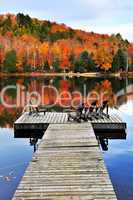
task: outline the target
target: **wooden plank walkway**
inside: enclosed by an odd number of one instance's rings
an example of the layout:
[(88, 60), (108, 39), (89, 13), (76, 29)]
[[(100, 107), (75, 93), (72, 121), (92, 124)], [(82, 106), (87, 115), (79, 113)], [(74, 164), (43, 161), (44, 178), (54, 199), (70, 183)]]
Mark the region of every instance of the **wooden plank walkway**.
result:
[(102, 156), (102, 154), (99, 148), (98, 143), (95, 137), (93, 129), (91, 123), (82, 124), (74, 124), (51, 124), (46, 131), (40, 144), (38, 149), (34, 155), (32, 160), (29, 165), (15, 194), (12, 200), (21, 200), (19, 199), (28, 200), (117, 200), (116, 196), (106, 168)]
[[(36, 113), (29, 115), (29, 113), (25, 113), (14, 123), (14, 127), (15, 131), (20, 130), (35, 130), (33, 129), (41, 130), (45, 130), (49, 124), (65, 124), (70, 123), (68, 124), (72, 123), (68, 121), (68, 115), (67, 113), (51, 112), (46, 112), (44, 116), (44, 113), (40, 113), (36, 114)], [(93, 126), (94, 130), (99, 131), (99, 130), (103, 132), (104, 131), (116, 131), (114, 132), (121, 130), (119, 131), (124, 131), (126, 128), (126, 123), (122, 122), (122, 121), (119, 116), (115, 115), (110, 115), (110, 118), (105, 117), (105, 115), (103, 119), (97, 119), (87, 122), (91, 122)]]

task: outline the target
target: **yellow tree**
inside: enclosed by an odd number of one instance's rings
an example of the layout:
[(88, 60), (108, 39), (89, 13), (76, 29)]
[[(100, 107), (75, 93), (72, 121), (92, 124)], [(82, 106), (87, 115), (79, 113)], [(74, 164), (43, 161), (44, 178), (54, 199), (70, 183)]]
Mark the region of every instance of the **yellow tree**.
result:
[(46, 42), (42, 43), (39, 47), (39, 53), (42, 59), (42, 64), (43, 66), (45, 62), (48, 61), (50, 47), (49, 42)]
[(112, 62), (112, 56), (108, 50), (108, 49), (103, 48), (105, 47), (100, 47), (97, 51), (95, 55), (94, 56), (95, 61), (98, 66), (102, 69), (106, 71), (107, 71), (111, 68)]

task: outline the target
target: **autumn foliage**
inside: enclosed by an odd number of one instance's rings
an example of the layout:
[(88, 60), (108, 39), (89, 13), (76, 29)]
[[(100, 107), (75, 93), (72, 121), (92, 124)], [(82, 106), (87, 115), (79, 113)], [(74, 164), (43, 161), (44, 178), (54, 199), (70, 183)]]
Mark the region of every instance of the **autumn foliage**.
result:
[[(14, 50), (16, 51), (16, 71), (22, 72), (25, 71), (45, 71), (46, 69), (53, 70), (58, 68), (62, 69), (75, 70), (76, 67), (75, 64), (78, 59), (83, 51), (88, 51), (89, 55), (95, 64), (98, 70), (102, 70), (107, 71), (111, 69), (114, 55), (115, 55), (119, 48), (123, 49), (125, 52), (129, 48), (130, 55), (133, 57), (133, 47), (129, 44), (127, 40), (123, 40), (120, 34), (110, 36), (105, 34), (99, 34), (91, 32), (87, 32), (80, 30), (75, 30), (70, 28), (63, 24), (58, 24), (54, 22), (45, 21), (41, 21), (37, 19), (32, 19), (27, 15), (19, 14), (17, 15), (7, 14), (5, 15), (0, 15), (0, 62), (1, 70), (3, 70), (3, 64), (7, 54), (9, 51)], [(92, 71), (92, 69), (89, 70)]]

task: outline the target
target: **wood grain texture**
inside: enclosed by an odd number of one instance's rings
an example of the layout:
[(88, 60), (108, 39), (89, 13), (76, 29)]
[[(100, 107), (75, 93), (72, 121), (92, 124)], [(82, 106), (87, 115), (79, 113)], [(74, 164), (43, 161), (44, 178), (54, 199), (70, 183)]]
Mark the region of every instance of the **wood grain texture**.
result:
[(110, 179), (102, 157), (102, 154), (99, 148), (91, 123), (82, 124), (50, 124), (46, 132), (45, 133), (37, 151), (33, 156), (33, 158), (28, 167), (14, 195), (13, 200), (21, 200), (19, 199), (28, 200), (93, 200), (115, 200), (117, 199)]
[[(39, 114), (34, 113), (30, 115), (28, 114), (30, 113), (25, 113), (14, 123), (14, 127), (15, 131), (24, 130), (45, 130), (48, 124), (73, 124), (75, 123), (76, 125), (79, 123), (75, 122), (69, 122), (68, 119), (68, 114), (66, 113), (48, 112), (46, 112), (44, 116), (44, 113), (37, 113)], [(91, 123), (93, 126), (94, 130), (99, 131), (113, 132), (121, 131), (125, 131), (126, 127), (126, 123), (121, 120), (119, 116), (115, 115), (110, 115), (110, 118), (107, 118), (105, 115), (104, 118), (94, 119), (92, 121), (84, 122), (84, 121), (81, 123), (86, 124)]]

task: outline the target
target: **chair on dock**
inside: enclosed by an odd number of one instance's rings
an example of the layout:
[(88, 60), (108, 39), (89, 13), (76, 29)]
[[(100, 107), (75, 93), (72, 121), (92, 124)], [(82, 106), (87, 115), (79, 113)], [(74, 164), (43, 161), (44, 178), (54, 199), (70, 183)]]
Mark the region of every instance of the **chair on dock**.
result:
[(68, 121), (71, 121), (72, 118), (73, 120), (79, 122), (84, 121), (93, 120), (94, 117), (96, 117), (96, 111), (97, 105), (97, 101), (95, 101), (93, 102), (92, 103), (90, 107), (85, 107), (85, 104), (84, 103), (80, 104), (78, 108), (76, 109), (76, 113), (75, 115), (69, 114), (68, 117)]
[(76, 110), (75, 115), (70, 113), (68, 115), (68, 121), (71, 121), (71, 119), (74, 121), (81, 122), (81, 121), (83, 117), (83, 112), (85, 108), (84, 103), (81, 103)]
[[(109, 116), (108, 109), (109, 111), (108, 107), (109, 108), (108, 104), (108, 100), (104, 100), (106, 101), (103, 101), (102, 106), (98, 107), (97, 110), (97, 116), (102, 118), (105, 117), (109, 118)], [(106, 108), (106, 112), (104, 112), (105, 110)]]
[[(92, 102), (91, 106), (89, 108), (85, 108), (85, 112), (83, 113), (81, 117), (84, 121), (88, 121), (89, 120), (91, 121), (97, 119), (106, 117), (109, 118), (108, 109), (108, 101), (106, 100), (105, 102), (104, 100), (101, 106), (97, 106), (97, 101)], [(104, 111), (106, 108), (106, 114)]]
[[(70, 113), (68, 115), (68, 121), (72, 121), (71, 120), (78, 122), (84, 121), (88, 121), (88, 120), (92, 121), (96, 119), (97, 119), (97, 120), (101, 118), (101, 119), (105, 119), (103, 118), (105, 117), (109, 118), (108, 109), (108, 100), (107, 100), (103, 101), (103, 102), (101, 106), (98, 106), (97, 103), (99, 102), (95, 101), (92, 102), (90, 107), (85, 107), (84, 103), (80, 104), (78, 108), (76, 110), (75, 115)], [(104, 112), (105, 110), (106, 108), (106, 112)]]
[(97, 101), (93, 101), (91, 104), (91, 106), (87, 108), (85, 108), (85, 111), (83, 115), (85, 116), (81, 117), (85, 120), (83, 121), (93, 120), (94, 117), (96, 117), (97, 109)]
[(29, 103), (30, 104), (27, 104), (24, 108), (22, 113), (27, 112), (30, 114), (28, 115), (34, 114), (38, 115), (40, 113), (44, 113), (44, 116), (47, 111), (47, 109), (45, 109), (40, 106), (32, 104), (31, 100)]

